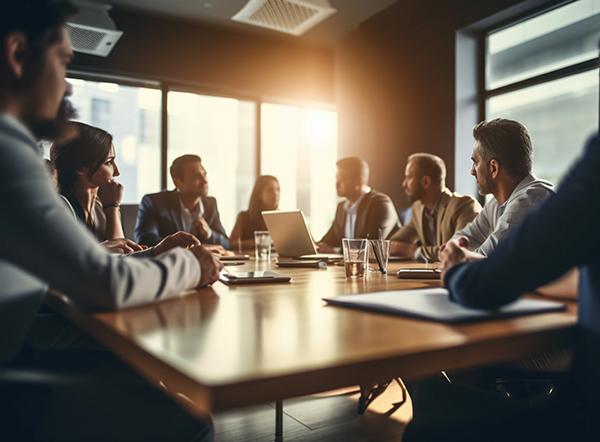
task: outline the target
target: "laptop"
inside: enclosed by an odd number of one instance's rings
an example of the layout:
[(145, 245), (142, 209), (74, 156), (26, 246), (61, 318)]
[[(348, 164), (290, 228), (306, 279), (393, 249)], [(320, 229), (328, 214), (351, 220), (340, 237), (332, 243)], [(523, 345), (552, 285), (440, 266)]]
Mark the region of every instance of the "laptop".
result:
[(343, 259), (343, 255), (339, 254), (321, 254), (317, 253), (316, 247), (301, 210), (295, 210), (291, 211), (262, 211), (263, 218), (279, 255), (283, 257), (287, 257), (299, 259), (316, 259), (339, 260)]

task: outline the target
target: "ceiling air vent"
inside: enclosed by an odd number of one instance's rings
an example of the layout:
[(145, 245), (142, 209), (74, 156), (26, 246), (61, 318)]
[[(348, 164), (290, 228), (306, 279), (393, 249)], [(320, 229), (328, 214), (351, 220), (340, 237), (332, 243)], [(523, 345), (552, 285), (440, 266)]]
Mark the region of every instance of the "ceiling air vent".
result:
[(82, 2), (76, 2), (80, 12), (71, 20), (67, 24), (67, 29), (69, 33), (73, 49), (78, 52), (106, 57), (110, 52), (121, 36), (123, 32), (117, 30), (114, 23), (107, 13), (111, 6), (101, 4)]
[(314, 26), (332, 14), (336, 12), (335, 8), (331, 8), (327, 0), (250, 0), (232, 19), (236, 21), (287, 33), (298, 36)]

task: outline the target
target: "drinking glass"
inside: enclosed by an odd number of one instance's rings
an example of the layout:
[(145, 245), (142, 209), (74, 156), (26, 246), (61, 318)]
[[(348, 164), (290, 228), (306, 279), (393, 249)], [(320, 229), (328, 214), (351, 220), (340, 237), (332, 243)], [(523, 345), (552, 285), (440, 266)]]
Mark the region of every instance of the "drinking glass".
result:
[(347, 278), (363, 278), (365, 275), (365, 271), (367, 267), (368, 253), (368, 239), (351, 239), (345, 238), (342, 240), (344, 259), (345, 269)]
[(255, 247), (255, 256), (257, 260), (263, 260), (270, 261), (271, 249), (271, 237), (268, 231), (254, 231)]

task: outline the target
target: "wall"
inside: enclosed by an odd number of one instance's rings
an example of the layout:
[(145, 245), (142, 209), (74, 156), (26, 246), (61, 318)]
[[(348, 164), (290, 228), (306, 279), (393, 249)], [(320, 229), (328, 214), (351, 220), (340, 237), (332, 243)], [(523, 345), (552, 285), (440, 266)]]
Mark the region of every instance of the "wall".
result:
[(125, 32), (108, 58), (77, 54), (71, 68), (136, 77), (167, 80), (201, 85), (203, 89), (221, 93), (286, 100), (334, 102), (334, 50), (304, 46), (294, 41), (289, 37), (270, 37), (263, 34), (248, 35), (213, 26), (114, 9), (111, 14), (119, 30)]
[(399, 2), (370, 19), (345, 39), (336, 52), (336, 96), (339, 118), (340, 155), (360, 155), (370, 162), (372, 173), (372, 186), (389, 194), (401, 210), (409, 205), (401, 186), (407, 156), (414, 152), (425, 151), (437, 154), (445, 160), (448, 170), (448, 184), (452, 188), (454, 183), (455, 63), (455, 48), (456, 30), (480, 20), (519, 2), (512, 0), (498, 0), (482, 2), (465, 1), (399, 0)]

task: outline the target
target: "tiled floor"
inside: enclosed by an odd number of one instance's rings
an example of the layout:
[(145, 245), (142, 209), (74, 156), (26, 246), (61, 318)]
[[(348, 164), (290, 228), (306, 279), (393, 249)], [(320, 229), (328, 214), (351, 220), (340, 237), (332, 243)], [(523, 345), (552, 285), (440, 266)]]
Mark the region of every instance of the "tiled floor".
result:
[[(402, 407), (396, 409), (393, 404), (402, 399), (402, 391), (396, 383), (392, 383), (388, 389), (371, 404), (367, 413), (363, 416), (357, 415), (358, 388), (341, 390), (284, 401), (284, 435), (283, 440), (291, 442), (340, 441), (356, 442), (361, 441), (400, 441), (404, 427), (412, 415), (412, 406), (409, 399)], [(273, 403), (219, 414), (214, 417), (217, 442), (270, 442), (275, 440), (275, 409)]]

